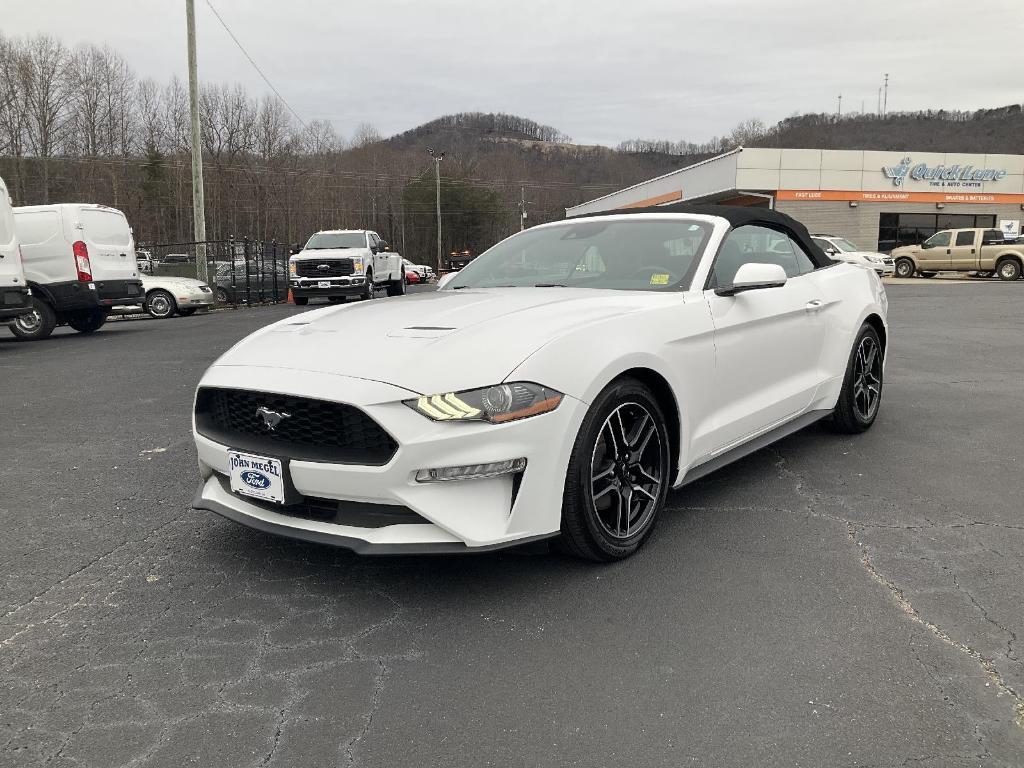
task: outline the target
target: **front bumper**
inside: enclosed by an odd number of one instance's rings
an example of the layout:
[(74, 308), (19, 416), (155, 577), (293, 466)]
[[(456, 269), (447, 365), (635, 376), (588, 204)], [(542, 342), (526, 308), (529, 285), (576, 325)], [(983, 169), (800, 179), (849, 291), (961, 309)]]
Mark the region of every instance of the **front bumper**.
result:
[[(572, 446), (587, 406), (568, 396), (554, 412), (506, 424), (432, 422), (399, 402), (412, 396), (407, 390), (382, 383), (326, 374), (239, 367), (214, 367), (208, 372), (201, 385), (247, 388), (345, 402), (358, 406), (393, 436), (400, 447), (385, 466), (347, 465), (295, 460), (288, 462), (289, 475), (296, 492), (306, 498), (379, 505), (381, 509), (403, 507), (419, 516), (416, 521), (370, 527), (317, 520), (290, 514), (289, 509), (252, 501), (230, 492), (228, 447), (195, 433), (202, 482), (192, 506), (209, 510), (254, 528), (294, 538), (333, 544), (362, 553), (485, 551), (558, 535), (565, 475)], [(524, 472), (485, 479), (419, 483), (414, 479), (418, 469), (501, 461), (521, 457), (528, 459)]]
[[(367, 284), (365, 276), (352, 276), (348, 277), (333, 277), (320, 279), (312, 278), (291, 278), (289, 285), (294, 296), (305, 297), (358, 296), (365, 293)], [(321, 284), (327, 284), (327, 287), (321, 287)]]
[(4, 321), (11, 320), (24, 314), (31, 310), (31, 293), (27, 287), (13, 286), (0, 287), (0, 320)]
[(176, 302), (180, 308), (191, 308), (200, 309), (213, 307), (215, 303), (214, 292), (202, 292), (174, 293)]

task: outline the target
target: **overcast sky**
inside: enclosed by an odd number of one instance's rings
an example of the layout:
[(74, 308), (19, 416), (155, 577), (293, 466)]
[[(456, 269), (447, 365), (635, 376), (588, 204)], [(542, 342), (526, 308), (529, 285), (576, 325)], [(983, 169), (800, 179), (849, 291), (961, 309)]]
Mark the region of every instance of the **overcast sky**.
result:
[[(613, 144), (630, 137), (703, 141), (752, 116), (771, 124), (795, 112), (832, 111), (841, 92), (844, 111), (875, 108), (883, 73), (890, 72), (889, 110), (986, 107), (1024, 102), (1024, 4), (1019, 0), (703, 0), (562, 0), (503, 2), (485, 0), (210, 0), (279, 91), (303, 119), (327, 119), (346, 137), (361, 122), (371, 122), (384, 134), (399, 132), (444, 114), (462, 111), (509, 112), (555, 126), (579, 142)], [(184, 0), (0, 0), (0, 27), (6, 35), (53, 34), (68, 43), (105, 42), (120, 51), (140, 75), (162, 80), (186, 75)], [(268, 90), (210, 11), (207, 0), (196, 0), (200, 78), (241, 83), (256, 95)]]

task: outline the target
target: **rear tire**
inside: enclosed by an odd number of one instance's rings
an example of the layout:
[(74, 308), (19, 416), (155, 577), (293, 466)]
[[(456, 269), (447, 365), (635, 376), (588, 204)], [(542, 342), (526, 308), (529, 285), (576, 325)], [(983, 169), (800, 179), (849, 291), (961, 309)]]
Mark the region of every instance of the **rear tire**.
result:
[(296, 306), (306, 306), (309, 301), (308, 297), (293, 297), (293, 301)]
[(611, 561), (625, 558), (635, 553), (652, 531), (665, 501), (671, 480), (669, 438), (664, 414), (651, 392), (643, 383), (631, 378), (622, 378), (611, 383), (595, 400), (581, 426), (572, 451), (564, 487), (560, 547), (569, 554), (594, 561)]
[(835, 430), (842, 433), (855, 434), (865, 431), (871, 427), (877, 417), (882, 397), (884, 351), (877, 331), (869, 324), (865, 323), (858, 333), (849, 358), (841, 392), (832, 414), (832, 424)]
[(177, 310), (177, 305), (172, 295), (167, 291), (160, 289), (156, 289), (147, 294), (145, 304), (145, 311), (152, 317), (156, 319), (166, 319), (172, 317)]
[(1001, 280), (1006, 281), (1014, 281), (1020, 278), (1021, 272), (1021, 266), (1019, 262), (1012, 258), (1006, 258), (997, 265), (996, 272)]
[(100, 329), (105, 323), (109, 314), (101, 309), (95, 309), (69, 313), (65, 317), (67, 324), (76, 331), (83, 334), (88, 334)]
[(902, 258), (896, 260), (895, 267), (895, 276), (902, 278), (908, 278), (913, 277), (916, 270), (914, 263), (910, 258)]
[(34, 295), (31, 298), (31, 308), (30, 312), (17, 318), (11, 323), (10, 328), (14, 336), (20, 341), (31, 341), (45, 339), (51, 335), (57, 323), (56, 313), (49, 305)]
[(403, 274), (399, 279), (389, 281), (387, 285), (387, 294), (389, 297), (393, 297), (405, 295), (406, 291), (406, 281)]

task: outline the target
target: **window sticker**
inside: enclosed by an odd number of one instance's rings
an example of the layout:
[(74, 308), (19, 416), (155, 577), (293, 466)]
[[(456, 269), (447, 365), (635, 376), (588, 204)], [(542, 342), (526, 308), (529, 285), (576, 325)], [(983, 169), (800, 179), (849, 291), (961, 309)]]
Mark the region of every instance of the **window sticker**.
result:
[(669, 274), (653, 274), (650, 279), (650, 285), (668, 285), (670, 276)]

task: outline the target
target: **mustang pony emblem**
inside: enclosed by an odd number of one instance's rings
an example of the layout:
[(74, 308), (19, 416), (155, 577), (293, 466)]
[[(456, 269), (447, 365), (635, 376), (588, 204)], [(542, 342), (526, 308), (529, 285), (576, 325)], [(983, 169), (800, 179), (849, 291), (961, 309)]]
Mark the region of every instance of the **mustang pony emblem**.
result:
[(268, 431), (275, 431), (276, 429), (284, 419), (290, 418), (291, 415), (283, 411), (275, 411), (261, 405), (255, 412), (263, 421), (264, 425)]

